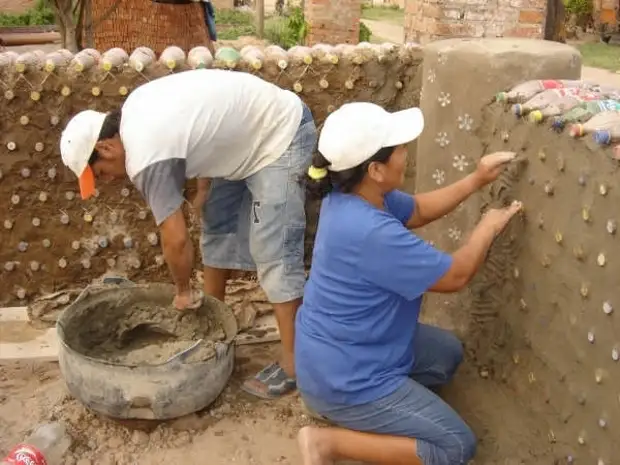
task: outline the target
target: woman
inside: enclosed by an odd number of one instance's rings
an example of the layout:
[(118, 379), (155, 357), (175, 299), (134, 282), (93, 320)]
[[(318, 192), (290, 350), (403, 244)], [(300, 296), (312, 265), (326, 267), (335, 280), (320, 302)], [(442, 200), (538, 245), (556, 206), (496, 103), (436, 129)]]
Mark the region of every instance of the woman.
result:
[(306, 427), (299, 432), (299, 442), (305, 465), (323, 465), (338, 460), (357, 460), (367, 463), (393, 465), (462, 465), (474, 456), (476, 441), (471, 430), (456, 412), (431, 391), (449, 382), (461, 361), (463, 354), (461, 343), (448, 331), (417, 323), (424, 292), (455, 292), (467, 285), (481, 265), (494, 239), (522, 206), (518, 201), (506, 208), (490, 210), (475, 228), (467, 242), (452, 255), (439, 251), (409, 231), (443, 217), (474, 192), (497, 178), (506, 164), (514, 159), (515, 153), (499, 153), (483, 157), (476, 171), (450, 186), (431, 192), (412, 196), (397, 190), (403, 183), (406, 161), (406, 144), (419, 137), (424, 125), (422, 113), (417, 107), (392, 114), (371, 103), (351, 103), (343, 106), (326, 119), (308, 175), (309, 191), (323, 197), (310, 277), (305, 289), (304, 300), (296, 319), (296, 361), (298, 386), (307, 407), (338, 426), (334, 428)]

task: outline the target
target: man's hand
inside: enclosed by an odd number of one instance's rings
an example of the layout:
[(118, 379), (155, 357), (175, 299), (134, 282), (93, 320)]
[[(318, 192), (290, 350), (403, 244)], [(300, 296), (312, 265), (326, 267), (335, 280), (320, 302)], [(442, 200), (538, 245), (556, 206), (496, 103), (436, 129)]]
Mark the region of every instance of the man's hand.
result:
[(202, 215), (203, 209), (209, 195), (210, 186), (211, 180), (207, 178), (197, 178), (197, 191), (194, 197), (191, 202), (194, 213), (199, 219)]
[(201, 306), (203, 302), (204, 296), (203, 292), (197, 291), (184, 291), (176, 294), (174, 298), (173, 303), (176, 309), (179, 310), (195, 309)]
[(491, 209), (486, 212), (480, 223), (492, 229), (495, 236), (502, 232), (512, 217), (522, 209), (522, 203), (518, 201), (513, 201), (511, 205), (507, 207), (496, 209)]
[(492, 154), (482, 157), (474, 174), (476, 180), (480, 187), (482, 187), (496, 180), (503, 171), (508, 163), (512, 162), (516, 158), (516, 153), (512, 152), (497, 152)]
[(191, 203), (192, 204), (192, 208), (196, 217), (200, 218), (202, 215), (202, 211), (208, 197), (208, 192), (203, 192), (201, 191), (196, 194)]

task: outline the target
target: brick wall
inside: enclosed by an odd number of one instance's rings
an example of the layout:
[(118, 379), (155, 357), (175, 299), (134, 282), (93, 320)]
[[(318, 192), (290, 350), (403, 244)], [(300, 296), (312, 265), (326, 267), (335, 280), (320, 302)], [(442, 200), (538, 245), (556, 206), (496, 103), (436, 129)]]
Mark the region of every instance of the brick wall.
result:
[(544, 38), (544, 28), (546, 4), (545, 0), (499, 0), (495, 2), (488, 2), (484, 0), (458, 0), (454, 1), (432, 0), (407, 0), (405, 8), (405, 40), (424, 44), (433, 40), (458, 37), (509, 37)]
[(594, 19), (597, 26), (604, 24), (615, 25), (620, 19), (619, 15), (620, 5), (619, 0), (594, 0), (593, 4), (594, 10)]
[(306, 41), (306, 45), (312, 45), (318, 43), (326, 43), (333, 44), (344, 43), (355, 44), (359, 42), (359, 32), (361, 13), (361, 0), (305, 0), (305, 18), (309, 25), (309, 33)]

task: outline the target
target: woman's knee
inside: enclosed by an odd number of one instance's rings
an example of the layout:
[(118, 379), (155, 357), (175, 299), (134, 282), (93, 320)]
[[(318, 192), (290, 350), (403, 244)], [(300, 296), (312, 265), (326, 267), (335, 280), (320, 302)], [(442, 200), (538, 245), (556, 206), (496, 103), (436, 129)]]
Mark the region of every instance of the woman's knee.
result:
[(442, 345), (442, 349), (444, 352), (446, 361), (450, 375), (454, 373), (458, 367), (462, 363), (464, 356), (464, 350), (462, 342), (453, 334), (449, 333), (445, 338)]
[(475, 455), (477, 447), (477, 438), (469, 426), (463, 422), (461, 430), (454, 434), (454, 442), (452, 446), (447, 448), (447, 454), (450, 460), (450, 464), (459, 465), (468, 463)]

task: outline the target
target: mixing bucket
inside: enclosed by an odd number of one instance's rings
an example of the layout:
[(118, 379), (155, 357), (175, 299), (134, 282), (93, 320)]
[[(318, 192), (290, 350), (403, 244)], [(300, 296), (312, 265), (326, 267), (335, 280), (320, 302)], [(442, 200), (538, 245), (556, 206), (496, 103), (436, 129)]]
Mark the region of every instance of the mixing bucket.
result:
[(121, 288), (126, 295), (121, 304), (159, 305), (163, 302), (172, 302), (174, 289), (172, 285), (159, 284), (137, 285), (126, 281), (115, 285), (105, 285), (87, 288), (58, 318), (57, 329), (59, 340), (59, 361), (60, 369), (71, 394), (89, 408), (107, 416), (120, 419), (148, 419), (163, 420), (179, 417), (205, 408), (219, 396), (232, 374), (234, 362), (234, 339), (238, 330), (234, 315), (230, 308), (219, 300), (206, 296), (201, 308), (190, 311), (209, 312), (221, 324), (225, 334), (225, 340), (217, 342), (213, 356), (204, 361), (185, 362), (181, 356), (157, 365), (140, 365), (134, 366), (91, 357), (79, 352), (71, 336), (75, 334), (90, 321), (98, 318), (97, 312), (103, 302), (118, 301), (118, 294)]

